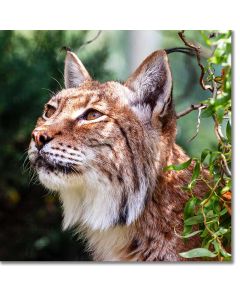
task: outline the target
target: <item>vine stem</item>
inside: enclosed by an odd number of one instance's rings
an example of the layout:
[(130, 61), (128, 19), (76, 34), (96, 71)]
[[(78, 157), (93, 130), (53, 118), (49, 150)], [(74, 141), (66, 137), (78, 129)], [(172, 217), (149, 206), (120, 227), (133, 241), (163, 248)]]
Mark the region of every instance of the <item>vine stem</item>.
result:
[[(216, 197), (220, 199), (223, 203), (225, 207), (228, 211), (228, 212), (231, 216), (231, 212), (230, 207), (225, 203), (231, 203), (231, 201), (227, 201), (215, 192), (215, 189), (213, 192)], [(206, 180), (201, 176), (201, 179), (198, 179), (204, 182), (208, 187), (211, 192), (212, 188)]]
[(203, 220), (205, 227), (210, 234), (213, 238), (215, 241), (216, 239), (218, 243), (221, 248), (224, 252), (227, 252), (224, 248), (221, 241), (217, 235), (210, 229), (207, 223), (207, 219), (206, 215), (204, 211), (204, 206), (210, 199), (218, 186), (220, 179), (218, 179), (215, 185), (211, 190), (211, 192), (207, 199), (203, 200), (201, 204), (201, 211), (203, 216)]

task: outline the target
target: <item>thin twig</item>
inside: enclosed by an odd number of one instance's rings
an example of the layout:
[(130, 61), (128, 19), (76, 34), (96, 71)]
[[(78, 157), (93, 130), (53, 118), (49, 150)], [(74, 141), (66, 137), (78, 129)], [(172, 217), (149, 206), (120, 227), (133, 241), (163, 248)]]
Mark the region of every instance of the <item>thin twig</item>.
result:
[(204, 79), (205, 72), (204, 67), (201, 63), (200, 54), (200, 47), (198, 47), (192, 43), (186, 40), (186, 38), (184, 34), (184, 30), (181, 31), (177, 33), (186, 46), (194, 50), (195, 51), (198, 64), (201, 70), (201, 74), (199, 80), (201, 86), (204, 90), (208, 90), (212, 92), (213, 92), (213, 90), (212, 86), (205, 84)]
[(198, 116), (196, 129), (196, 133), (195, 134), (189, 141), (190, 142), (198, 135), (200, 127), (201, 119), (201, 114), (203, 107), (199, 107), (198, 110)]
[(95, 37), (90, 40), (89, 40), (85, 42), (79, 47), (78, 51), (83, 47), (93, 42), (97, 39), (98, 39), (100, 35), (102, 32), (102, 30), (98, 30), (98, 31)]
[[(102, 31), (103, 30), (98, 30), (98, 31), (95, 37), (92, 39), (85, 42), (81, 45), (80, 46), (77, 51), (78, 51), (83, 47), (95, 41), (100, 35)], [(72, 51), (72, 50), (71, 48), (67, 46), (64, 46), (59, 50), (64, 51)]]
[[(214, 127), (215, 133), (219, 143), (224, 143), (226, 139), (225, 138), (222, 132), (221, 123), (220, 125), (216, 117), (213, 114), (212, 118), (213, 116), (214, 123)], [(212, 81), (213, 87), (213, 92), (212, 99), (215, 101), (217, 97), (217, 84), (214, 80)], [(211, 76), (213, 76), (214, 75), (212, 71), (209, 69), (208, 71)]]
[(231, 172), (228, 166), (225, 156), (222, 154), (221, 153), (222, 162), (223, 160), (224, 170), (225, 174), (230, 177), (232, 176), (231, 173)]
[(215, 134), (219, 143), (222, 143), (220, 144), (224, 143), (225, 139), (225, 138), (222, 132), (221, 126), (218, 122), (216, 117), (214, 116), (213, 115), (214, 124), (214, 128)]
[(206, 105), (201, 103), (199, 104), (191, 104), (191, 106), (186, 109), (185, 110), (181, 112), (176, 114), (177, 119), (181, 118), (182, 117), (195, 110), (204, 109), (208, 106)]

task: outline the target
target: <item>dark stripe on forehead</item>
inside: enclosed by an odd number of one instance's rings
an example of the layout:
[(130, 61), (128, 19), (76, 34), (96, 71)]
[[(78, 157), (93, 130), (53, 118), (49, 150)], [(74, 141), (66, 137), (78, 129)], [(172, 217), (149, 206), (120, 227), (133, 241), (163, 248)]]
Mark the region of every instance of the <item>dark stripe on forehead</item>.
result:
[(91, 102), (92, 105), (94, 105), (100, 102), (102, 102), (102, 100), (104, 99), (100, 98), (96, 100)]
[[(89, 92), (84, 95), (85, 94), (80, 95), (82, 96), (82, 99), (79, 100), (84, 100), (83, 107), (85, 107), (90, 104), (93, 105), (94, 105), (102, 101), (104, 99), (101, 97), (99, 97), (99, 93), (92, 91), (89, 94)], [(92, 100), (93, 99), (95, 100)]]
[(56, 96), (51, 99), (51, 100), (56, 101), (59, 103), (60, 101), (64, 101), (64, 100), (66, 101), (71, 99), (80, 98), (81, 94), (76, 94), (70, 95), (72, 94), (68, 94), (60, 95), (62, 94), (57, 94)]
[(86, 107), (89, 103), (92, 97), (92, 94), (85, 94), (87, 95), (82, 95), (84, 98), (84, 102), (82, 103), (82, 107)]

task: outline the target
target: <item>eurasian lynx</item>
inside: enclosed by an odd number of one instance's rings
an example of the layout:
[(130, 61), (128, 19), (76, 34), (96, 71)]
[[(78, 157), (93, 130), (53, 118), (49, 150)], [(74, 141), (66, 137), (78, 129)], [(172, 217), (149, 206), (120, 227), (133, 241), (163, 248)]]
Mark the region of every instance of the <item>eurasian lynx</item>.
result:
[[(64, 215), (63, 228), (75, 227), (86, 236), (89, 250), (95, 260), (112, 261), (116, 260), (149, 261), (175, 261), (184, 260), (178, 253), (199, 245), (199, 239), (194, 237), (185, 242), (176, 233), (181, 234), (183, 226), (183, 207), (189, 196), (181, 189), (183, 185), (189, 183), (192, 173), (193, 165), (186, 170), (177, 172), (173, 171), (164, 172), (163, 168), (171, 164), (178, 164), (188, 160), (188, 156), (175, 144), (176, 128), (176, 116), (172, 99), (172, 78), (167, 55), (163, 49), (150, 54), (124, 84), (112, 81), (101, 84), (92, 80), (84, 66), (73, 52), (67, 51), (65, 63), (65, 89), (61, 91), (49, 101), (32, 134), (32, 139), (29, 150), (29, 159), (36, 170), (42, 184), (51, 190), (59, 192), (63, 207)], [(203, 195), (207, 189), (201, 181), (196, 187), (195, 194)]]

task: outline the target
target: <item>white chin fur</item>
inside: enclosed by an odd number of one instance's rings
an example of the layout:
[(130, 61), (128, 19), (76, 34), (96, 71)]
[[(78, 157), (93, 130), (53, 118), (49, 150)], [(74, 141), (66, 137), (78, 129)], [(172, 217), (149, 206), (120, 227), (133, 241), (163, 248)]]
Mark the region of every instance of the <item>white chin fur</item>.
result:
[(94, 171), (89, 171), (82, 175), (69, 174), (69, 175), (58, 173), (58, 175), (52, 173), (48, 174), (45, 170), (39, 169), (38, 172), (40, 182), (47, 188), (50, 190), (59, 192), (64, 211), (63, 230), (74, 226), (83, 225), (95, 230), (102, 230), (110, 228), (118, 218), (119, 206), (119, 201), (116, 199), (120, 197), (112, 185), (107, 178), (101, 177)]
[(119, 196), (116, 191), (108, 180), (101, 177), (94, 171), (86, 172), (75, 186), (72, 184), (67, 187), (66, 184), (60, 191), (60, 196), (64, 210), (64, 214), (63, 229), (77, 225), (81, 225), (86, 226), (94, 230), (102, 230), (110, 228), (118, 218), (119, 206), (119, 202), (115, 201)]
[[(43, 185), (53, 191), (57, 191), (60, 193), (60, 197), (63, 207), (64, 216), (63, 223), (63, 229), (75, 226), (82, 226), (87, 227), (93, 230), (105, 230), (110, 228), (115, 225), (119, 218), (119, 214), (122, 194), (119, 186), (117, 187), (110, 182), (109, 180), (93, 170), (86, 172), (82, 175), (77, 175), (71, 174), (67, 175), (59, 173), (59, 175), (55, 175), (54, 173), (47, 174), (47, 172), (43, 170), (38, 170), (39, 178)], [(129, 194), (129, 199), (127, 225), (131, 224), (139, 215), (143, 208), (143, 199), (146, 192), (146, 187), (145, 183), (141, 183), (141, 193), (137, 194)]]
[(55, 174), (51, 172), (49, 173), (44, 170), (40, 169), (39, 171), (38, 169), (38, 174), (40, 182), (47, 188), (52, 191), (60, 191), (60, 189), (61, 189), (68, 186), (76, 185), (79, 180), (80, 180), (80, 175), (77, 179), (75, 175), (69, 175), (61, 174), (59, 171), (58, 175)]
[(45, 172), (41, 170), (39, 171), (38, 172), (38, 176), (40, 181), (44, 186), (50, 190), (54, 191), (58, 191), (62, 181), (59, 177), (52, 173), (48, 174)]

